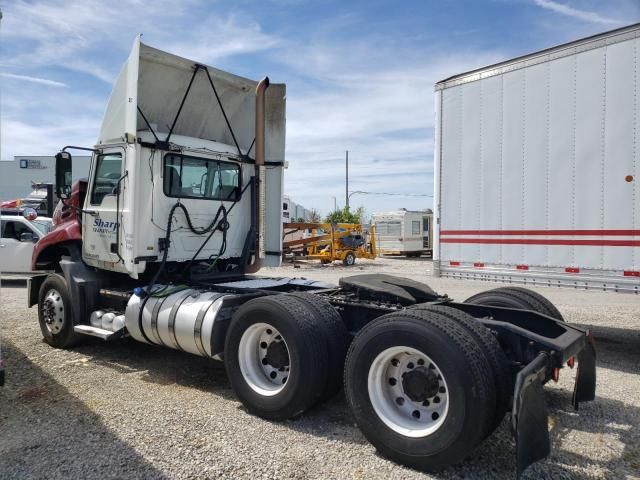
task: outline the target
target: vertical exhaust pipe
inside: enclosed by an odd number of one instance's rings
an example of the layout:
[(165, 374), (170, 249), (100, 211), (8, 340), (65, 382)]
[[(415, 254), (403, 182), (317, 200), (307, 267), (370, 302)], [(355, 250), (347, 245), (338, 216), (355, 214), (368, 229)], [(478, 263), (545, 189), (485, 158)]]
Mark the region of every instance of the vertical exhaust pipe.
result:
[(258, 84), (256, 88), (255, 129), (255, 173), (254, 175), (257, 189), (256, 200), (256, 217), (255, 221), (256, 231), (255, 253), (253, 262), (245, 268), (245, 273), (256, 273), (262, 266), (265, 255), (265, 245), (264, 247), (266, 205), (265, 178), (265, 118), (266, 104), (265, 97), (266, 91), (269, 86), (269, 78), (265, 77)]

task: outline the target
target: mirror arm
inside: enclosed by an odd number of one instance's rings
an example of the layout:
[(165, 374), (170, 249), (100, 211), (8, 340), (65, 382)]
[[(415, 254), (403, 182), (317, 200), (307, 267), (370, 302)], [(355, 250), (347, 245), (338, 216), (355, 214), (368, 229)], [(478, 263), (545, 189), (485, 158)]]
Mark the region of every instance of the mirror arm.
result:
[(86, 147), (82, 147), (70, 145), (67, 146), (65, 146), (61, 151), (66, 153), (67, 149), (73, 149), (86, 151), (90, 151), (96, 153), (98, 153), (102, 150), (93, 148)]

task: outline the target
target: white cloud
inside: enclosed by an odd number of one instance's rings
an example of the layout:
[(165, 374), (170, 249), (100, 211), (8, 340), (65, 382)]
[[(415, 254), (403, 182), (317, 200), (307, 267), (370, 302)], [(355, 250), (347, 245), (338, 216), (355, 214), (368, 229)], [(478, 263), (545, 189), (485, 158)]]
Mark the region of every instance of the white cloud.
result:
[(597, 23), (605, 25), (623, 25), (629, 22), (604, 16), (596, 12), (582, 10), (551, 0), (533, 0), (535, 4), (542, 8), (546, 9), (580, 20), (593, 23)]
[(181, 31), (177, 38), (160, 41), (157, 47), (183, 57), (211, 64), (224, 57), (268, 50), (282, 44), (282, 40), (275, 36), (265, 33), (259, 24), (251, 19), (240, 18), (236, 15), (224, 16), (211, 15), (202, 19), (197, 24), (185, 31)]
[[(506, 55), (495, 52), (480, 53), (462, 50), (456, 53), (449, 50), (422, 51), (412, 58), (372, 41), (368, 44), (349, 43), (338, 46), (329, 41), (315, 38), (313, 44), (297, 47), (290, 56), (285, 55), (284, 62), (305, 78), (289, 83), (287, 98), (287, 154), (289, 169), (286, 173), (285, 191), (297, 202), (325, 213), (333, 207), (332, 196), (336, 196), (339, 205), (344, 205), (344, 150), (350, 150), (350, 190), (398, 193), (431, 194), (433, 185), (434, 83), (453, 74), (502, 60)], [(398, 208), (430, 208), (433, 200), (423, 197), (354, 195), (351, 205), (366, 205), (371, 212)]]
[(69, 86), (62, 82), (52, 80), (44, 78), (16, 74), (8, 73), (0, 73), (0, 76), (11, 79), (30, 82), (48, 86), (59, 87), (65, 88)]

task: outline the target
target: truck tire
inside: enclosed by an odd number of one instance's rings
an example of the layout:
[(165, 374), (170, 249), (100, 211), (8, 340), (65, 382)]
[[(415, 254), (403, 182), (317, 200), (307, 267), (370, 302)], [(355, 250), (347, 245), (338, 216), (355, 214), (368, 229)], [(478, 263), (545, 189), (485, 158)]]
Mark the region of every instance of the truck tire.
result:
[(351, 251), (350, 251), (348, 252), (347, 252), (342, 262), (344, 266), (353, 266), (356, 262), (356, 258), (355, 254)]
[(436, 312), (458, 323), (468, 330), (481, 345), (486, 358), (492, 368), (496, 398), (495, 416), (489, 430), (486, 434), (487, 438), (501, 422), (509, 408), (515, 379), (512, 366), (501, 347), (497, 339), (491, 331), (470, 315), (466, 313), (451, 307), (439, 305), (420, 304), (409, 308), (411, 309)]
[(554, 304), (537, 292), (521, 287), (501, 287), (474, 295), (466, 300), (465, 303), (469, 303), (490, 306), (495, 306), (525, 309), (532, 310), (549, 316), (560, 321), (564, 321), (563, 317)]
[(38, 316), (40, 328), (45, 342), (54, 347), (63, 349), (68, 348), (79, 343), (83, 340), (83, 336), (76, 333), (73, 329), (73, 308), (68, 288), (67, 283), (64, 277), (58, 274), (50, 274), (43, 282), (40, 287), (38, 297)]
[(362, 432), (381, 454), (399, 463), (422, 470), (435, 471), (462, 460), (469, 455), (482, 440), (494, 417), (495, 399), (492, 371), (480, 344), (466, 328), (439, 312), (407, 309), (382, 316), (370, 323), (357, 334), (350, 347), (345, 367), (345, 390), (348, 403)]
[(325, 390), (328, 372), (328, 357), (326, 343), (322, 329), (318, 325), (314, 310), (299, 299), (282, 294), (252, 299), (239, 308), (233, 316), (226, 335), (224, 352), (225, 366), (231, 386), (247, 409), (252, 413), (270, 420), (282, 420), (298, 416), (317, 402)]
[(343, 382), (344, 363), (350, 339), (347, 329), (338, 311), (325, 299), (317, 295), (303, 292), (295, 292), (287, 295), (297, 298), (310, 307), (316, 315), (317, 323), (323, 331), (327, 345), (328, 361), (328, 376), (326, 386), (320, 400), (323, 401), (327, 400), (333, 396), (342, 388)]

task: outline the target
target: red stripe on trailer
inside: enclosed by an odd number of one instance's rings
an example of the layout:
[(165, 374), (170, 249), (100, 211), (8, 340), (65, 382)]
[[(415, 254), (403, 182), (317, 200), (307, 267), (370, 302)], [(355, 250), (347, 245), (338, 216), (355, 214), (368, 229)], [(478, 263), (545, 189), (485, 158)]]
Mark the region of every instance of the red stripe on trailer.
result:
[(624, 271), (623, 274), (626, 277), (640, 277), (640, 271)]
[(479, 262), (475, 262), (477, 263), (474, 263), (474, 267), (478, 268), (482, 268), (484, 267), (484, 263)]
[(460, 262), (456, 261), (451, 261), (449, 262), (450, 266), (460, 266)]
[(518, 265), (516, 266), (517, 270), (528, 270), (529, 268), (529, 266), (527, 265)]
[(441, 238), (439, 242), (444, 243), (473, 244), (531, 245), (555, 245), (578, 246), (615, 246), (640, 247), (640, 240), (586, 240), (564, 239), (521, 239), (479, 238), (468, 238), (453, 237), (449, 238)]
[(510, 236), (515, 235), (521, 235), (542, 236), (546, 235), (553, 236), (631, 236), (640, 236), (640, 230), (624, 229), (593, 229), (589, 230), (441, 230), (440, 235), (506, 235)]
[(579, 273), (580, 271), (580, 269), (575, 267), (567, 267), (566, 269), (565, 267), (565, 272), (568, 273)]

